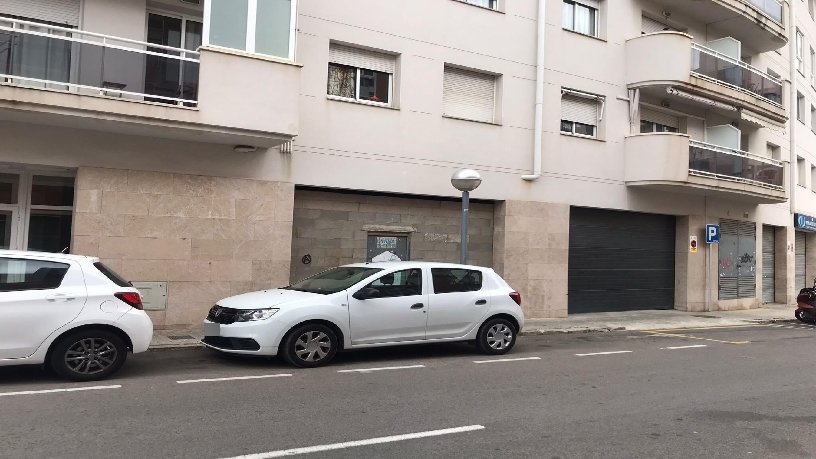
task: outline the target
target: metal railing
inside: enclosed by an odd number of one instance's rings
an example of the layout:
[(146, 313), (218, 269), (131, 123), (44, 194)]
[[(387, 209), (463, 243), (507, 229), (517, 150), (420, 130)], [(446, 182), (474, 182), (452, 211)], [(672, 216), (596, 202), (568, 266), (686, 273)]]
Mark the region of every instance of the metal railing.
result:
[(90, 32), (4, 17), (0, 17), (0, 83), (72, 92), (85, 95), (101, 95), (126, 99), (190, 106), (197, 106), (199, 63), (199, 52)]
[(781, 107), (782, 103), (783, 85), (779, 79), (773, 77), (746, 63), (692, 42), (692, 73), (716, 81), (765, 100)]
[(753, 6), (768, 16), (781, 24), (784, 24), (783, 19), (783, 3), (779, 0), (742, 0)]
[(691, 174), (761, 186), (774, 189), (782, 190), (784, 185), (784, 166), (782, 162), (741, 151), (692, 140), (689, 143), (689, 169)]

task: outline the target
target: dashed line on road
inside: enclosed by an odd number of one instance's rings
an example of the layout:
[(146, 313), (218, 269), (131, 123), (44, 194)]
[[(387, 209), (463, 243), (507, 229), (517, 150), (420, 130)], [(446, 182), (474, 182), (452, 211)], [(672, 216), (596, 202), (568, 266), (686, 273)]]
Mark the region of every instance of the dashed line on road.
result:
[(669, 333), (649, 331), (649, 336), (657, 336), (664, 337), (681, 338), (699, 340), (721, 343), (726, 344), (733, 344), (737, 345), (744, 344), (750, 344), (752, 341), (733, 341), (719, 340), (711, 338), (705, 338), (687, 335), (683, 334)]
[(659, 348), (662, 350), (676, 350), (684, 349), (701, 348), (709, 347), (706, 345), (701, 344), (702, 345), (696, 345), (678, 346)]
[(410, 365), (406, 366), (398, 366), (386, 367), (368, 368), (358, 369), (338, 370), (337, 373), (364, 373), (380, 371), (393, 370), (410, 369), (421, 368), (425, 368), (425, 365)]
[(236, 377), (210, 378), (187, 380), (183, 380), (175, 381), (179, 384), (199, 383), (206, 382), (219, 382), (224, 381), (243, 380), (264, 379), (268, 378), (287, 377), (291, 377), (293, 374), (271, 374), (267, 375), (242, 376)]
[(522, 361), (537, 360), (541, 360), (541, 357), (525, 357), (523, 358), (507, 358), (501, 359), (481, 360), (473, 361), (473, 363), (480, 364), (489, 363), (512, 362)]
[(485, 427), (481, 425), (472, 425), (460, 427), (390, 436), (373, 438), (369, 439), (329, 444), (275, 451), (263, 453), (240, 456), (236, 456), (228, 459), (267, 459), (288, 456), (321, 452), (387, 443), (432, 437), (483, 430)]
[(106, 386), (96, 386), (82, 387), (68, 388), (54, 389), (42, 390), (26, 391), (10, 392), (0, 393), (0, 397), (7, 396), (32, 395), (41, 394), (72, 392), (97, 390), (117, 389), (123, 387), (120, 385), (110, 385)]
[(601, 352), (593, 353), (575, 354), (575, 356), (582, 356), (580, 357), (587, 356), (610, 355), (617, 354), (631, 353), (634, 351), (625, 350), (623, 351), (615, 351)]

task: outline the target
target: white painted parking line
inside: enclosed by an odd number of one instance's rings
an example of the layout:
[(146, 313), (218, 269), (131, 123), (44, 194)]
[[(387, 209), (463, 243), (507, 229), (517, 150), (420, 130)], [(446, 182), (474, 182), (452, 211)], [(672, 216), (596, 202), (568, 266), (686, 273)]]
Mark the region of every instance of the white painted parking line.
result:
[(410, 365), (408, 366), (396, 366), (390, 367), (368, 368), (361, 369), (339, 370), (336, 372), (340, 373), (365, 373), (378, 371), (393, 370), (409, 369), (420, 368), (425, 368), (425, 365)]
[(96, 386), (82, 387), (70, 388), (54, 389), (44, 390), (26, 391), (12, 392), (0, 393), (0, 397), (7, 396), (29, 395), (44, 394), (55, 393), (72, 392), (96, 390), (117, 389), (123, 387), (120, 385), (109, 385), (107, 386)]
[(293, 374), (272, 374), (268, 375), (264, 375), (246, 376), (234, 377), (212, 378), (199, 379), (187, 380), (183, 380), (175, 381), (179, 384), (197, 383), (206, 382), (219, 382), (224, 381), (243, 380), (264, 379), (268, 378), (287, 377), (291, 377)]
[(621, 354), (626, 353), (630, 353), (633, 351), (610, 351), (608, 352), (589, 353), (583, 354), (574, 354), (577, 356), (591, 356), (604, 355)]
[(296, 455), (322, 452), (334, 450), (388, 443), (431, 437), (470, 432), (484, 429), (485, 427), (481, 425), (471, 425), (460, 427), (390, 436), (354, 441), (283, 450), (240, 456), (236, 456), (228, 459), (265, 459)]
[(473, 361), (473, 363), (481, 364), (486, 363), (510, 362), (522, 361), (533, 360), (541, 360), (541, 357), (526, 357), (524, 358), (513, 358), (501, 359), (483, 360)]
[(698, 348), (702, 348), (709, 347), (706, 345), (688, 345), (686, 346), (681, 346), (669, 347), (659, 348), (662, 350), (672, 350), (685, 349)]

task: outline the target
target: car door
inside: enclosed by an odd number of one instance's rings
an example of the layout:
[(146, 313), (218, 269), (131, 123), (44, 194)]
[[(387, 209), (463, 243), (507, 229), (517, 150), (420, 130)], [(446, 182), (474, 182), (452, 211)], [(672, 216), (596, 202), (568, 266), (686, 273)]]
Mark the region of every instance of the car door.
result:
[(379, 297), (360, 300), (353, 298), (354, 292), (350, 292), (349, 303), (351, 338), (352, 345), (421, 340), (425, 339), (425, 330), (427, 318), (427, 297), (423, 269), (414, 267), (384, 274), (362, 289), (375, 289)]
[(427, 339), (455, 338), (463, 336), (475, 326), (479, 324), (484, 317), (490, 305), (490, 299), (484, 287), (485, 277), (480, 270), (461, 268), (431, 268), (432, 290), (429, 295), (428, 308), (428, 319), (426, 335)]
[(41, 259), (8, 258), (3, 256), (0, 260), (0, 359), (23, 358), (32, 355), (46, 339), (50, 335), (56, 330), (69, 323), (79, 315), (86, 301), (86, 292), (83, 275), (80, 266), (72, 261), (53, 261)]

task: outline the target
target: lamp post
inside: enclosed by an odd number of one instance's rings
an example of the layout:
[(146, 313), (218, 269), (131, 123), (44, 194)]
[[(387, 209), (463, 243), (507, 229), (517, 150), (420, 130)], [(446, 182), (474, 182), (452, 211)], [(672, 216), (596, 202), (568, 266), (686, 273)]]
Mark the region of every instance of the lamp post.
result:
[(480, 175), (477, 171), (470, 169), (463, 169), (454, 173), (451, 178), (451, 182), (454, 188), (462, 192), (462, 216), (461, 231), (460, 254), (460, 264), (466, 264), (468, 256), (468, 226), (469, 204), (469, 193), (477, 188), (481, 183), (481, 179)]

